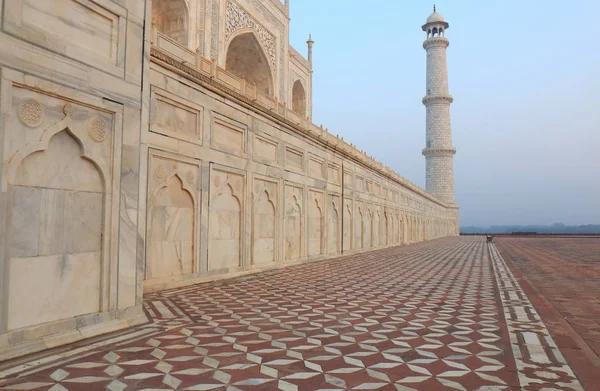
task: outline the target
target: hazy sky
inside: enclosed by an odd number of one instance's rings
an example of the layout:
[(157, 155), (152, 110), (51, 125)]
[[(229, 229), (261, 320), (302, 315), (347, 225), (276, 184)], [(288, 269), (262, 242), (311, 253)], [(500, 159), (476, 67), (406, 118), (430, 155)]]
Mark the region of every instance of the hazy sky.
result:
[[(436, 2), (438, 10), (451, 25), (445, 36), (450, 40), (448, 59), (450, 93), (456, 98), (451, 108), (454, 145), (458, 151), (454, 159), (456, 198), (461, 208), (461, 225), (524, 224), (579, 224), (600, 223), (600, 1), (516, 0), (488, 1), (445, 1)], [(313, 121), (342, 136), (419, 186), (425, 187), (425, 160), (421, 153), (425, 141), (425, 109), (421, 102), (425, 92), (425, 52), (421, 46), (425, 36), (420, 27), (432, 11), (432, 4), (422, 0), (291, 0), (291, 44), (305, 55), (308, 32), (314, 38)]]

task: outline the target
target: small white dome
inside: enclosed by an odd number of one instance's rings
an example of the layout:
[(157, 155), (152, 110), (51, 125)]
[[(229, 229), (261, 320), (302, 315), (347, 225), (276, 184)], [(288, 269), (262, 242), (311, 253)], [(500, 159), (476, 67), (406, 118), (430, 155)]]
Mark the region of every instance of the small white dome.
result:
[(444, 23), (445, 23), (444, 17), (440, 14), (436, 12), (433, 12), (427, 19), (426, 24), (439, 22)]

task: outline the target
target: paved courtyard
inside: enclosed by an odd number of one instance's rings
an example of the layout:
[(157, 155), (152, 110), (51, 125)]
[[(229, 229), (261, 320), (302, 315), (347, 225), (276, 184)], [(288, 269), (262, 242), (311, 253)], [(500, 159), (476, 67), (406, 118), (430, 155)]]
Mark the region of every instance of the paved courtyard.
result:
[(479, 237), (440, 239), (425, 243), (277, 270), (239, 279), (195, 286), (148, 295), (144, 305), (154, 322), (134, 330), (63, 349), (46, 356), (0, 366), (0, 389), (5, 390), (233, 390), (442, 390), (583, 389), (542, 320), (495, 247), (489, 246)]
[(586, 389), (600, 389), (600, 238), (583, 237), (579, 238), (503, 238), (496, 239), (498, 249), (509, 265), (513, 265), (513, 270), (524, 290), (542, 317), (558, 345)]

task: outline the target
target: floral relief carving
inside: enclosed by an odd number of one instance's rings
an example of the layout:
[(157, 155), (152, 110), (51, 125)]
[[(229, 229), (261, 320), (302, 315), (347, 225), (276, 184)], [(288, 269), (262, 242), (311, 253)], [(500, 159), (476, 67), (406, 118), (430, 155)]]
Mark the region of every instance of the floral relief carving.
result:
[(108, 129), (106, 124), (103, 119), (97, 117), (93, 117), (95, 118), (90, 119), (88, 126), (88, 131), (89, 135), (93, 140), (97, 142), (103, 142), (106, 138), (108, 133)]
[(36, 127), (40, 125), (43, 121), (45, 115), (43, 106), (40, 103), (33, 99), (27, 99), (20, 105), (18, 115), (19, 113), (19, 117), (24, 124), (30, 127)]
[(226, 29), (225, 34), (227, 39), (237, 30), (244, 28), (252, 28), (256, 33), (262, 45), (266, 51), (266, 53), (273, 68), (276, 66), (276, 40), (274, 35), (257, 22), (240, 6), (232, 0), (228, 0), (226, 16)]
[(195, 180), (195, 175), (192, 171), (188, 171), (186, 175), (186, 179), (189, 184), (193, 184)]
[(157, 178), (162, 179), (166, 176), (166, 170), (164, 166), (162, 165), (158, 165), (155, 170), (155, 174)]

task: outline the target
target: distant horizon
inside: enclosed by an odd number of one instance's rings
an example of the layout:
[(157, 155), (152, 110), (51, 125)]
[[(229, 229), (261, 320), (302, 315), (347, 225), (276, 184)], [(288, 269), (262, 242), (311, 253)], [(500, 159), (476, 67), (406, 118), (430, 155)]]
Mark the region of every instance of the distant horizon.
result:
[[(551, 224), (559, 220), (571, 226), (600, 221), (600, 161), (596, 150), (600, 142), (600, 74), (600, 51), (589, 49), (597, 46), (597, 22), (594, 17), (600, 13), (600, 2), (577, 0), (567, 5), (537, 0), (525, 3), (512, 0), (485, 3), (469, 0), (460, 2), (436, 1), (437, 9), (451, 25), (445, 36), (451, 41), (448, 50), (449, 89), (455, 100), (451, 107), (453, 145), (458, 150), (454, 160), (456, 200), (460, 208), (461, 226), (482, 226), (509, 224)], [(314, 40), (313, 122), (323, 125), (420, 187), (425, 189), (425, 158), (420, 154), (425, 145), (425, 109), (421, 101), (425, 93), (425, 52), (421, 46), (425, 37), (420, 27), (432, 11), (432, 4), (414, 0), (399, 2), (376, 0), (367, 7), (357, 0), (305, 0), (290, 2), (290, 43), (305, 55), (309, 32)], [(540, 20), (553, 22), (540, 36), (532, 26)]]

